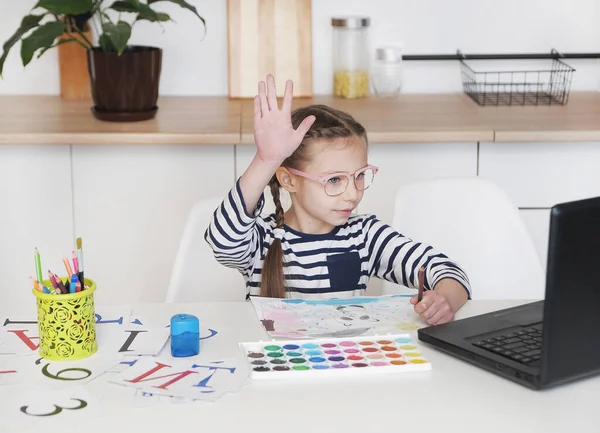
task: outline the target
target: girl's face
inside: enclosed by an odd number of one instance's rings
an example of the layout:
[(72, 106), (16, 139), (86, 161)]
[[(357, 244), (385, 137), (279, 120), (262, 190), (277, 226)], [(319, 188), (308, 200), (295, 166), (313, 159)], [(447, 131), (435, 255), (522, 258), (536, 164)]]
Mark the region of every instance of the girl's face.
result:
[[(286, 188), (291, 194), (292, 203), (287, 224), (305, 233), (317, 234), (330, 232), (336, 226), (346, 223), (352, 212), (359, 205), (365, 191), (357, 190), (353, 180), (349, 182), (345, 192), (335, 196), (329, 196), (325, 191), (324, 185), (316, 181), (297, 175), (291, 175), (290, 183), (292, 188)], [(309, 175), (315, 177), (336, 173), (348, 173), (352, 176), (356, 171), (367, 166), (367, 144), (362, 138), (353, 137), (344, 139), (326, 140), (318, 140), (310, 144), (309, 155), (311, 161), (299, 169)], [(332, 178), (330, 182), (338, 182), (339, 178)]]

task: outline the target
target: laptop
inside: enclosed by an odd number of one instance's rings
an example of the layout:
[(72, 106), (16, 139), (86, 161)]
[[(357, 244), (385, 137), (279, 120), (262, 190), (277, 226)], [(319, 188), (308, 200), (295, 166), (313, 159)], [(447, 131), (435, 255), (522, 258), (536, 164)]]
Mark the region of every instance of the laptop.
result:
[(540, 390), (584, 378), (600, 372), (600, 197), (557, 204), (551, 209), (545, 295), (544, 300), (420, 329), (418, 333), (418, 338), (444, 352), (534, 390)]

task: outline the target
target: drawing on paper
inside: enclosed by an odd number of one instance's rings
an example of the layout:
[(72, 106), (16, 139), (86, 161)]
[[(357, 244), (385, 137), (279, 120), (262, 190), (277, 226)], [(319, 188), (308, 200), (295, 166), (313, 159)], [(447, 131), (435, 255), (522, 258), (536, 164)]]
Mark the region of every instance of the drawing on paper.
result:
[(253, 297), (251, 301), (262, 324), (272, 337), (295, 338), (351, 336), (373, 333), (408, 331), (413, 331), (423, 326), (419, 316), (414, 312), (413, 307), (409, 302), (409, 298), (403, 295), (389, 295), (377, 297), (356, 297), (348, 299), (313, 300), (265, 298), (261, 297)]

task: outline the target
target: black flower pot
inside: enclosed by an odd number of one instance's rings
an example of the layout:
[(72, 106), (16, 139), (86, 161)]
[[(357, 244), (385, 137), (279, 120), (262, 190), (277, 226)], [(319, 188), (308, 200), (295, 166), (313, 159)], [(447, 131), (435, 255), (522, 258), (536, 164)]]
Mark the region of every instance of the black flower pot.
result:
[(98, 47), (88, 50), (87, 54), (92, 96), (94, 103), (92, 111), (97, 119), (108, 121), (139, 121), (151, 119), (156, 115), (162, 60), (162, 50), (156, 47), (136, 46), (128, 46), (121, 55), (114, 53), (104, 52)]

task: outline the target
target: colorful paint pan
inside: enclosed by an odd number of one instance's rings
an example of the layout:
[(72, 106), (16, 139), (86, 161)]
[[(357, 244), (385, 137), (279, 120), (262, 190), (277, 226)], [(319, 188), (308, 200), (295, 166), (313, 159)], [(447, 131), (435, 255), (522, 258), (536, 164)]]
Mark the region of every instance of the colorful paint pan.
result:
[(298, 341), (256, 342), (240, 343), (240, 347), (249, 365), (250, 377), (254, 379), (271, 379), (291, 377), (320, 377), (343, 374), (349, 375), (387, 372), (392, 373), (430, 370), (432, 367), (425, 357), (418, 342), (413, 340), (408, 334), (398, 334), (363, 337), (318, 339)]
[(311, 343), (305, 343), (307, 344), (303, 344), (302, 347), (304, 349), (317, 349), (319, 346), (317, 344)]

